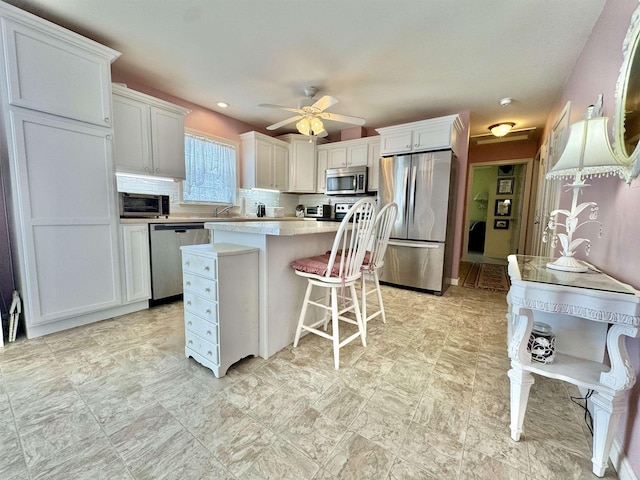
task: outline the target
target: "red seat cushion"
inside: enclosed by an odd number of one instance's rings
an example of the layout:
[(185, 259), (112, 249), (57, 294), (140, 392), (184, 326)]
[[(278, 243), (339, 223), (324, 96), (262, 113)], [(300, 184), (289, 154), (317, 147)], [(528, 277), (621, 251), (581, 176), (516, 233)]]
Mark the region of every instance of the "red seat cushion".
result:
[[(371, 252), (367, 250), (365, 253), (363, 261), (363, 266), (368, 266), (370, 262), (370, 258)], [(337, 254), (338, 256), (342, 255), (342, 250), (338, 250)], [(330, 249), (329, 251), (326, 252), (327, 255), (331, 253)]]
[[(307, 273), (315, 274), (321, 276), (325, 276), (328, 268), (328, 263), (330, 258), (330, 254), (325, 254), (317, 256), (304, 258), (293, 261), (290, 265), (295, 270)], [(339, 261), (335, 261), (333, 267), (331, 276), (335, 277), (339, 277)]]

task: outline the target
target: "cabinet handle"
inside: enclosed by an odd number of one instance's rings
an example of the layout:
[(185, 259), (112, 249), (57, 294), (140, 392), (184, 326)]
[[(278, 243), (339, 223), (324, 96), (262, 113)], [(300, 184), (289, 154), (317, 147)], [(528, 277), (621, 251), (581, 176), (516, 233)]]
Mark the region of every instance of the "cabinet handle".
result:
[(111, 121), (109, 117), (105, 117), (104, 119), (106, 123), (110, 123), (110, 121)]
[(212, 333), (211, 330), (207, 330), (206, 334), (209, 335), (213, 334)]
[(188, 262), (187, 260), (185, 263), (186, 266), (189, 266), (190, 264), (189, 260)]
[(212, 356), (212, 351), (208, 351), (207, 354), (208, 356)]
[(188, 325), (191, 326), (192, 325), (192, 321), (188, 321)]
[(211, 310), (209, 309), (207, 309), (205, 313), (210, 315), (211, 314)]
[(160, 169), (158, 168), (155, 169), (156, 172), (160, 172)]
[(191, 305), (191, 301), (187, 301), (187, 305)]
[(106, 139), (110, 140), (112, 139), (112, 135), (108, 134), (107, 136), (106, 134)]
[(188, 344), (192, 345), (190, 344), (193, 344), (193, 341), (191, 340), (189, 340), (188, 343)]
[(150, 171), (149, 167), (144, 167), (144, 170), (148, 172)]
[(209, 287), (208, 286), (205, 290), (205, 292), (210, 293), (210, 291), (211, 291)]
[(208, 272), (209, 270), (210, 272), (210, 268), (209, 266), (205, 266), (204, 269), (204, 270)]
[(187, 286), (191, 286), (191, 282), (189, 281), (187, 281), (186, 284)]

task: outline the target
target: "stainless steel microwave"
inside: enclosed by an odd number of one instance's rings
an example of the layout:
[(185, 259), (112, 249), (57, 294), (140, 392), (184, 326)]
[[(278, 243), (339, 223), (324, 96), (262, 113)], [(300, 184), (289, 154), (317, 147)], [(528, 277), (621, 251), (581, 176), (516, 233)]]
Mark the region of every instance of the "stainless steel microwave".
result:
[(364, 194), (367, 190), (367, 166), (358, 166), (356, 167), (351, 167), (328, 169), (326, 171), (326, 175), (325, 194), (330, 195), (347, 195)]
[(170, 199), (168, 195), (163, 195), (143, 194), (120, 192), (119, 197), (120, 217), (130, 217), (132, 218), (169, 216), (169, 207)]

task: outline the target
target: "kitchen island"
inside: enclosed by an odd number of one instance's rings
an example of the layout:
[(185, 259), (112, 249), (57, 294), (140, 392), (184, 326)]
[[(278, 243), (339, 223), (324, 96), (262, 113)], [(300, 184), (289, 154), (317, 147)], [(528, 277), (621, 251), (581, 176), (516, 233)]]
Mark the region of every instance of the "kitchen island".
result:
[(222, 222), (205, 223), (205, 228), (211, 229), (211, 243), (230, 243), (259, 249), (259, 348), (260, 356), (266, 359), (293, 342), (297, 323), (307, 283), (305, 279), (297, 276), (289, 265), (294, 260), (323, 253), (331, 248), (340, 223), (309, 220), (292, 221)]

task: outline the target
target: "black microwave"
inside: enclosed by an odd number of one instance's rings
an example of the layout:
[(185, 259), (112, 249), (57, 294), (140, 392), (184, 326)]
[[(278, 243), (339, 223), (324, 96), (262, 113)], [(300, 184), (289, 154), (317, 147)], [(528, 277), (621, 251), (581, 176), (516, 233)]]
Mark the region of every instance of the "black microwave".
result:
[(143, 194), (119, 192), (119, 197), (120, 217), (128, 217), (132, 218), (169, 216), (169, 209), (170, 197), (167, 195)]
[(327, 169), (326, 174), (325, 194), (330, 195), (350, 195), (365, 194), (367, 190), (367, 166), (358, 166), (356, 167), (351, 167)]

